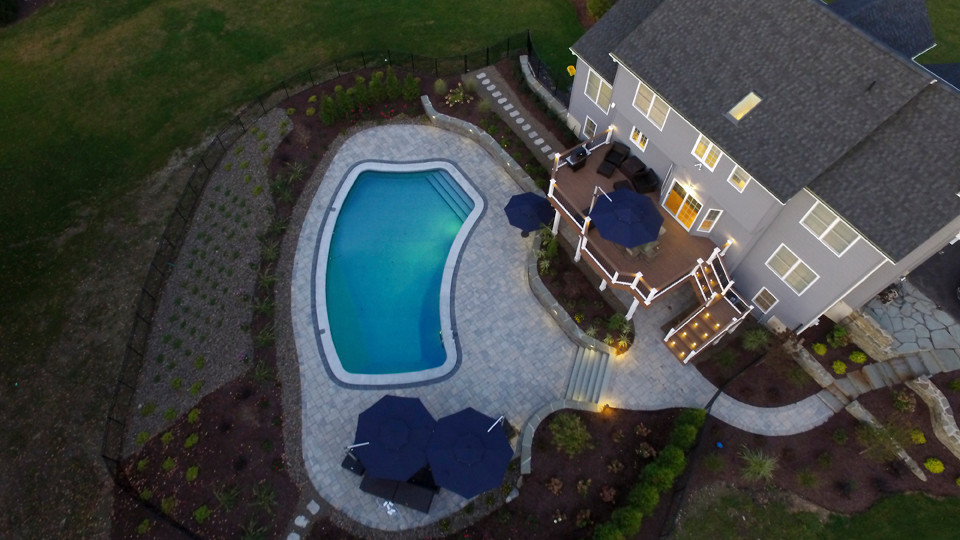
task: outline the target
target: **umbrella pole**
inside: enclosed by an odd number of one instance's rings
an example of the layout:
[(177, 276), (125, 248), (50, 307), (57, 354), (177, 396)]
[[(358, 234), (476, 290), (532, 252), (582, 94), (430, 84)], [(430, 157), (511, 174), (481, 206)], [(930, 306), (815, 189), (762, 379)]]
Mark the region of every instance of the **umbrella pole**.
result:
[(504, 417), (502, 414), (487, 430), (487, 434), (488, 433), (494, 429), (497, 425), (503, 421)]
[(346, 446), (345, 449), (350, 450), (351, 450), (355, 448), (365, 446), (370, 444), (370, 442), (361, 442), (363, 443), (359, 443)]

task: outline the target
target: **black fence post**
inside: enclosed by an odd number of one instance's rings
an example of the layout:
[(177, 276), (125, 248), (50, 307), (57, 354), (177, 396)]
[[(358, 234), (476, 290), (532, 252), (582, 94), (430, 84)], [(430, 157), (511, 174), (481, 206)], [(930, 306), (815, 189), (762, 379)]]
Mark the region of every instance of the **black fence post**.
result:
[(367, 66), (366, 65), (365, 58), (363, 53), (361, 50), (360, 55), (362, 63), (364, 69), (366, 69)]
[(466, 73), (469, 71), (468, 66), (468, 55), (465, 54), (463, 57), (464, 71), (462, 72)]
[(338, 63), (337, 59), (336, 61), (335, 59), (334, 64), (335, 68), (337, 72), (337, 76), (340, 77), (341, 75)]
[(392, 55), (390, 50), (388, 48), (387, 51), (387, 59), (388, 65), (392, 66), (393, 65), (392, 60)]

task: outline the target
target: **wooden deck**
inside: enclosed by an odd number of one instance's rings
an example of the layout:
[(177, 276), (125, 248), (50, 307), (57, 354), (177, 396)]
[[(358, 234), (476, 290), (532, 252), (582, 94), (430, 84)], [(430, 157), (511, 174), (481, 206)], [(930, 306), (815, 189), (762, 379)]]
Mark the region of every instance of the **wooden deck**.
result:
[[(708, 238), (691, 235), (659, 203), (657, 192), (645, 195), (651, 198), (664, 219), (665, 233), (660, 237), (661, 251), (651, 261), (639, 255), (630, 255), (623, 246), (602, 238), (594, 227), (587, 232), (588, 247), (603, 258), (608, 265), (623, 275), (632, 275), (639, 272), (650, 286), (663, 289), (691, 271), (696, 265), (698, 259), (706, 260), (717, 246)], [(596, 173), (597, 168), (602, 162), (609, 145), (603, 145), (591, 153), (585, 166), (577, 172), (568, 166), (559, 168), (555, 177), (560, 199), (568, 202), (571, 210), (578, 212), (580, 220), (589, 211), (596, 186), (608, 193), (613, 192), (615, 183), (627, 179), (617, 170), (609, 179)], [(572, 226), (579, 228), (575, 222), (568, 222)]]

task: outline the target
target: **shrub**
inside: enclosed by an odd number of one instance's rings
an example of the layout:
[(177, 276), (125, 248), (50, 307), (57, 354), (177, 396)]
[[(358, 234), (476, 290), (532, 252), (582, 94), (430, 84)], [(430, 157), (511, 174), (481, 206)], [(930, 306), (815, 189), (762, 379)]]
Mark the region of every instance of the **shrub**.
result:
[(594, 540), (625, 540), (625, 536), (613, 522), (608, 522), (597, 526), (594, 532)]
[(196, 509), (193, 513), (194, 520), (199, 524), (202, 524), (210, 517), (211, 513), (210, 509), (206, 505), (202, 505)]
[(153, 494), (152, 490), (148, 489), (145, 489), (141, 491), (139, 495), (141, 500), (147, 501), (151, 499)]
[(676, 420), (675, 421), (675, 425), (690, 425), (699, 429), (704, 424), (707, 414), (706, 410), (697, 408), (689, 408), (681, 411)]
[(199, 439), (199, 435), (196, 433), (191, 433), (185, 440), (184, 444), (184, 448), (188, 449), (194, 446), (198, 443)]
[(176, 500), (172, 497), (167, 497), (162, 499), (161, 504), (161, 509), (164, 513), (168, 514), (172, 514), (173, 511), (176, 505)]
[(172, 432), (168, 431), (164, 432), (161, 436), (161, 440), (164, 445), (166, 445), (173, 441), (173, 436)]
[(913, 413), (916, 408), (916, 396), (910, 392), (903, 390), (893, 392), (893, 407), (898, 411), (902, 413)]
[(588, 449), (593, 448), (592, 438), (580, 417), (568, 412), (561, 412), (553, 419), (549, 425), (549, 429), (553, 437), (554, 444), (558, 450), (564, 452), (571, 458)]
[(320, 117), (322, 123), (328, 126), (333, 124), (338, 118), (338, 112), (333, 100), (330, 96), (326, 96), (323, 98)]
[(644, 514), (649, 515), (654, 511), (659, 503), (660, 497), (659, 492), (654, 486), (645, 484), (637, 484), (631, 491), (628, 496), (628, 503), (633, 506), (637, 507), (638, 510)]
[(316, 114), (316, 108), (312, 107), (308, 107), (305, 112), (306, 116), (312, 116)]
[(952, 391), (960, 391), (960, 378), (956, 379), (954, 379), (949, 382), (951, 383), (948, 383), (948, 388)]
[(176, 466), (176, 462), (173, 458), (168, 456), (164, 460), (161, 465), (162, 469), (165, 471), (170, 471)]
[(841, 348), (849, 344), (849, 338), (848, 333), (845, 327), (836, 324), (827, 335), (826, 338), (827, 343), (833, 348)]
[(840, 360), (833, 361), (832, 368), (836, 374), (841, 375), (845, 374), (847, 367), (844, 362)]
[(186, 481), (191, 482), (197, 479), (199, 470), (199, 466), (191, 466), (186, 470), (185, 477)]
[(691, 425), (678, 425), (673, 430), (670, 437), (670, 444), (674, 445), (685, 451), (690, 450), (696, 442), (698, 433), (698, 429)]
[(434, 93), (438, 96), (442, 96), (448, 93), (448, 87), (447, 82), (443, 79), (438, 79), (434, 80), (433, 87)]
[(308, 103), (313, 103), (317, 102), (318, 99), (316, 95), (311, 95), (308, 99)]
[(388, 66), (386, 72), (386, 78), (385, 83), (386, 91), (386, 95), (389, 100), (396, 100), (400, 98), (402, 94), (402, 88), (399, 80), (391, 66)]
[(420, 79), (408, 73), (404, 80), (402, 93), (404, 101), (415, 101), (420, 94)]
[(630, 506), (625, 506), (615, 510), (612, 514), (611, 518), (614, 523), (616, 523), (622, 534), (628, 538), (636, 536), (639, 532), (642, 524), (643, 514), (637, 508)]
[(686, 458), (684, 452), (679, 447), (671, 445), (667, 445), (660, 453), (657, 458), (657, 462), (670, 469), (674, 472), (675, 476), (680, 475), (686, 466)]
[(370, 105), (370, 92), (365, 78), (359, 75), (355, 77), (354, 91), (354, 95), (357, 105), (362, 106)]
[(342, 85), (336, 85), (334, 89), (334, 101), (338, 119), (339, 118), (347, 118), (353, 108), (350, 102), (345, 90)]
[(477, 105), (477, 110), (482, 114), (486, 114), (490, 112), (492, 108), (491, 102), (485, 99), (482, 99)]
[[(150, 530), (151, 526), (151, 522), (149, 518), (147, 518), (138, 524), (136, 530), (137, 534), (142, 535), (147, 534)], [(0, 24), (3, 24), (1, 20)]]
[(917, 429), (911, 429), (910, 434), (911, 442), (916, 445), (921, 445), (926, 443), (926, 439), (924, 434), (921, 430)]
[(659, 492), (663, 493), (671, 488), (676, 475), (671, 469), (658, 463), (652, 463), (644, 468), (640, 476), (640, 481), (655, 487)]
[(614, 0), (587, 0), (587, 9), (590, 15), (596, 19), (600, 19), (612, 6)]
[(832, 432), (831, 437), (834, 442), (839, 445), (845, 445), (848, 441), (849, 438), (847, 432), (842, 428), (838, 428)]
[(187, 417), (188, 423), (194, 424), (199, 420), (200, 412), (199, 408), (194, 408), (189, 411)]
[(769, 455), (761, 449), (751, 449), (743, 445), (738, 454), (741, 459), (744, 463), (741, 474), (744, 479), (751, 482), (758, 481), (771, 481), (778, 465), (776, 457)]
[(149, 439), (149, 433), (145, 431), (142, 431), (137, 434), (136, 438), (136, 442), (138, 445), (142, 445), (146, 443)]
[(955, 482), (959, 488), (960, 486), (960, 477), (957, 477), (955, 480)]
[(386, 91), (384, 87), (384, 75), (382, 71), (377, 71), (372, 74), (368, 86), (370, 103), (378, 103), (384, 101), (386, 96)]
[(867, 355), (863, 352), (858, 350), (853, 352), (849, 356), (849, 360), (857, 364), (861, 364), (865, 363), (867, 359)]
[(891, 423), (878, 428), (867, 425), (861, 425), (856, 428), (855, 433), (858, 442), (866, 448), (860, 453), (877, 462), (884, 462), (896, 458), (900, 449), (909, 442), (909, 432), (901, 426)]
[(813, 343), (812, 348), (813, 352), (818, 355), (821, 356), (825, 355), (827, 351), (827, 346), (822, 343)]
[(143, 472), (147, 467), (149, 463), (149, 459), (148, 458), (145, 458), (138, 460), (136, 467), (137, 471), (139, 472)]
[(758, 327), (745, 331), (741, 344), (744, 349), (751, 352), (758, 352), (766, 349), (770, 341), (770, 332), (763, 328)]
[(935, 458), (927, 458), (924, 463), (924, 467), (929, 471), (934, 474), (939, 474), (943, 472), (945, 468), (943, 464), (939, 459)]

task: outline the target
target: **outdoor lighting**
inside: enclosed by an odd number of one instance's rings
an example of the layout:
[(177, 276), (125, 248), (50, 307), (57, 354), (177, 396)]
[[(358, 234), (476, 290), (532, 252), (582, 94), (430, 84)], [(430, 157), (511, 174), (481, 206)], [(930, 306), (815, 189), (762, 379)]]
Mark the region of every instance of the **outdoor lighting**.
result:
[(696, 322), (694, 322), (693, 326), (694, 328), (698, 327), (698, 323)]
[(710, 316), (709, 312), (705, 312), (704, 317), (705, 318), (709, 318)]
[(720, 325), (718, 322), (716, 325), (715, 323), (715, 328), (717, 328), (717, 330), (720, 326)]
[(673, 340), (670, 342), (670, 346), (674, 346), (675, 344), (675, 340)]
[(682, 333), (682, 337), (685, 337), (687, 334), (687, 332), (685, 331)]
[(705, 339), (708, 338), (708, 333), (704, 333), (703, 336)]
[(690, 348), (692, 349), (696, 347), (698, 345), (694, 342), (694, 344), (693, 342)]

